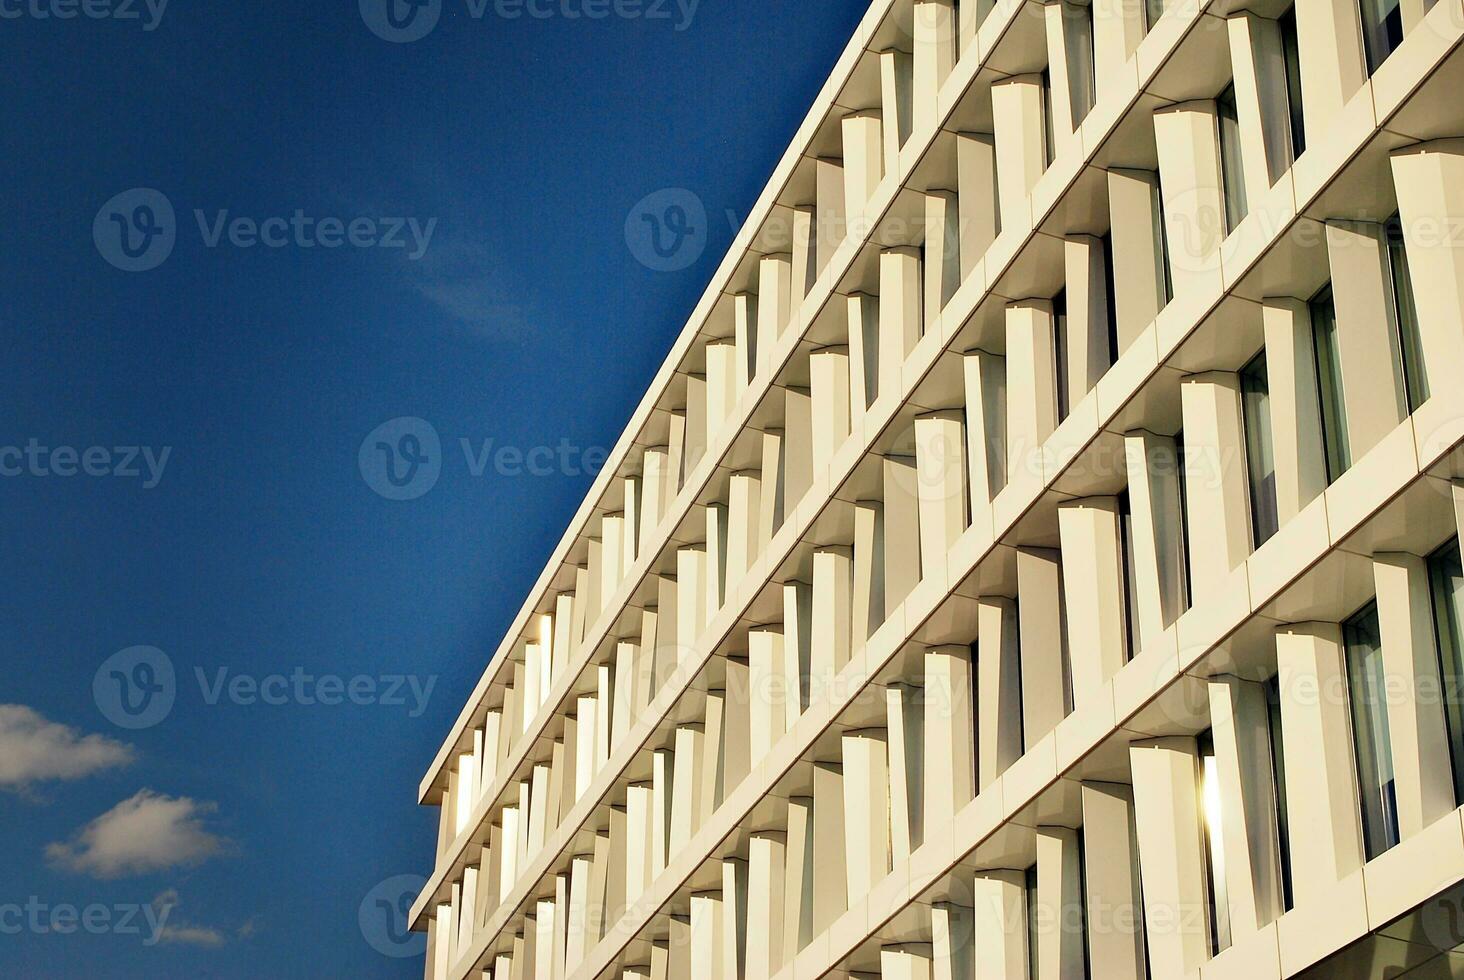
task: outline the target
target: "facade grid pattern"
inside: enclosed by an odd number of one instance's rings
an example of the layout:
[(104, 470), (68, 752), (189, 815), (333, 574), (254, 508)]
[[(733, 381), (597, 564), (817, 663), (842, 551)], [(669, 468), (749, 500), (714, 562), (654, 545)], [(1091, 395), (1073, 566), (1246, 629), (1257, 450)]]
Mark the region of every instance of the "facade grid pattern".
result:
[(427, 980), (992, 980), (1464, 976), (1464, 384), (1464, 0), (876, 0), (422, 782), (419, 800), (441, 810), (435, 867), (410, 916), (428, 936)]

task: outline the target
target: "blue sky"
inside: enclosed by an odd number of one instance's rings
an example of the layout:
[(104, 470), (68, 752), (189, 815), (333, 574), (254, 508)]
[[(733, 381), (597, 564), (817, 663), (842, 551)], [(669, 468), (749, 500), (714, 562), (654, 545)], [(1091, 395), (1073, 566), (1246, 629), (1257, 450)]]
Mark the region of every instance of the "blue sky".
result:
[[(392, 43), (372, 33), (357, 2), (136, 3), (56, 0), (0, 0), (0, 146), (8, 178), (0, 188), (0, 338), (0, 545), (6, 558), (0, 601), (0, 835), (0, 977), (401, 977), (421, 975), (419, 958), (396, 958), (386, 926), (362, 928), (358, 910), (380, 882), (430, 869), (436, 812), (415, 806), (417, 782), (587, 487), (599, 450), (611, 446), (864, 10), (857, 0), (683, 3), (534, 0), (538, 18), (515, 0), (443, 0), (436, 26), (417, 41)], [(415, 499), (397, 500), (370, 465), (377, 440), (406, 453), (402, 435), (429, 431), (441, 444)], [(638, 201), (645, 208), (688, 250), (657, 258)]]

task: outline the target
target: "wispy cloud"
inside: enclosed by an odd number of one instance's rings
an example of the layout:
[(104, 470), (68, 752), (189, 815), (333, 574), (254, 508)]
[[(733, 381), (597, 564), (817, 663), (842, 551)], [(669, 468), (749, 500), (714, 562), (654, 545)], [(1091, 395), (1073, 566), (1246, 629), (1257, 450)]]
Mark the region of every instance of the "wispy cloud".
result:
[(518, 336), (528, 327), (530, 316), (524, 305), (509, 300), (517, 293), (503, 282), (499, 267), (490, 250), (481, 243), (443, 237), (424, 258), (409, 269), (409, 284), (415, 291), (455, 319), (478, 330), (500, 336)]
[[(403, 197), (378, 194), (361, 195), (353, 189), (335, 188), (332, 195), (335, 206), (345, 214), (414, 216), (422, 227), (436, 216), (456, 216), (436, 223), (429, 245), (418, 259), (391, 262), (407, 287), (447, 315), (457, 326), (472, 334), (501, 341), (522, 336), (531, 327), (538, 313), (522, 301), (529, 290), (506, 279), (504, 257), (490, 245), (494, 237), (492, 229), (461, 218), (471, 210), (462, 193), (444, 193), (441, 175), (436, 169), (427, 175), (407, 175), (410, 188)], [(393, 260), (406, 257), (407, 249), (392, 255)]]
[(166, 944), (172, 943), (210, 947), (222, 946), (227, 940), (223, 932), (211, 927), (207, 927), (169, 924), (163, 927), (159, 935), (159, 942)]
[(48, 720), (32, 708), (21, 705), (0, 705), (0, 788), (23, 789), (39, 781), (79, 779), (103, 770), (127, 765), (134, 760), (134, 752), (129, 746), (99, 734), (83, 735), (75, 728)]
[(196, 865), (223, 851), (229, 842), (205, 828), (204, 818), (216, 810), (215, 804), (184, 797), (170, 797), (145, 788), (84, 826), (70, 841), (48, 844), (45, 855), (60, 868), (101, 878), (114, 878), (131, 874), (144, 874), (174, 867)]
[(170, 888), (153, 898), (152, 906), (159, 914), (160, 920), (166, 922), (158, 933), (158, 942), (165, 944), (176, 944), (206, 947), (216, 947), (224, 945), (227, 941), (227, 937), (221, 930), (211, 927), (185, 924), (177, 922), (173, 911), (181, 904), (177, 889)]

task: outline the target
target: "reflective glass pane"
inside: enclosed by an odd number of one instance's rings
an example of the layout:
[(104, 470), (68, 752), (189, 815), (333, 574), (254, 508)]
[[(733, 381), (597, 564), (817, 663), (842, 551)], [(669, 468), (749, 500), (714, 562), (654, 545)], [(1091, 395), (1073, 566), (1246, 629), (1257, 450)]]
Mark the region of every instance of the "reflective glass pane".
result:
[(1241, 139), (1234, 85), (1228, 87), (1217, 100), (1220, 154), (1227, 232), (1233, 230), (1245, 217), (1248, 212), (1248, 203), (1243, 175)]
[(1281, 36), (1289, 114), (1292, 157), (1293, 161), (1302, 154), (1306, 148), (1298, 36), (1294, 5), (1278, 19)]
[(1284, 735), (1281, 717), (1279, 679), (1274, 677), (1267, 685), (1268, 715), (1272, 769), (1278, 820), (1278, 832), (1284, 909), (1289, 910), (1293, 907), (1291, 865), (1290, 831), (1287, 798), (1287, 786), (1284, 759)]
[(1074, 125), (1080, 125), (1096, 101), (1096, 89), (1093, 33), (1094, 6), (1090, 3), (1070, 3), (1063, 5), (1067, 48), (1069, 88)]
[(1226, 879), (1226, 866), (1223, 837), (1223, 808), (1212, 734), (1206, 731), (1199, 738), (1201, 769), (1201, 787), (1205, 842), (1207, 850), (1209, 873), (1209, 894), (1211, 905), (1212, 955), (1231, 946), (1231, 936)]
[(1347, 434), (1345, 406), (1342, 397), (1342, 385), (1335, 313), (1331, 291), (1329, 287), (1311, 301), (1313, 334), (1324, 442), (1329, 482), (1334, 481), (1351, 466)]
[(1428, 398), (1429, 389), (1422, 357), (1417, 311), (1400, 220), (1396, 214), (1387, 224), (1387, 238), (1403, 385), (1410, 415)]
[(1252, 517), (1253, 544), (1257, 548), (1277, 532), (1279, 523), (1276, 496), (1276, 479), (1269, 402), (1269, 389), (1265, 356), (1263, 352), (1242, 369), (1240, 377), (1241, 382)]
[(1455, 801), (1464, 799), (1464, 707), (1461, 703), (1461, 688), (1464, 684), (1464, 610), (1464, 566), (1461, 562), (1459, 543), (1455, 538), (1429, 558), (1429, 566), (1444, 708), (1451, 750)]
[(1353, 738), (1367, 858), (1371, 859), (1399, 842), (1391, 746), (1387, 713), (1385, 675), (1376, 606), (1370, 605), (1344, 626), (1349, 695), (1353, 729)]
[(1361, 16), (1367, 60), (1370, 73), (1375, 72), (1378, 67), (1401, 42), (1403, 36), (1400, 0), (1360, 0)]

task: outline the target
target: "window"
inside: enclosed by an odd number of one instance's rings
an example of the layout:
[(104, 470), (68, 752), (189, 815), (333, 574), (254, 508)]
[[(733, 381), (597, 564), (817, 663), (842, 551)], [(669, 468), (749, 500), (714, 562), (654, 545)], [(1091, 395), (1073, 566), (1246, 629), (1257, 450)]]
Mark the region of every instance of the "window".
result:
[(1134, 616), (1134, 583), (1136, 579), (1134, 564), (1135, 547), (1133, 519), (1129, 494), (1127, 488), (1118, 495), (1119, 541), (1121, 551), (1122, 593), (1125, 645), (1125, 663), (1137, 654), (1138, 641)]
[(1050, 68), (1045, 68), (1041, 74), (1043, 125), (1044, 129), (1044, 146), (1043, 151), (1044, 167), (1050, 166), (1053, 161), (1055, 150), (1055, 137), (1052, 105)]
[(1074, 126), (1079, 126), (1096, 102), (1096, 84), (1094, 50), (1094, 10), (1091, 0), (1084, 2), (1070, 2), (1063, 5), (1070, 101)]
[(1173, 297), (1172, 275), (1168, 252), (1167, 234), (1162, 195), (1157, 173), (1153, 189), (1152, 210), (1155, 224), (1153, 237), (1158, 247), (1158, 254), (1156, 258), (1156, 275), (1160, 288), (1160, 309), (1164, 308)]
[(1223, 835), (1223, 807), (1212, 731), (1206, 731), (1198, 737), (1199, 755), (1201, 767), (1201, 796), (1203, 833), (1208, 863), (1208, 897), (1211, 910), (1211, 955), (1217, 954), (1230, 946), (1231, 942)]
[(1217, 99), (1217, 109), (1222, 187), (1225, 209), (1226, 233), (1232, 231), (1245, 217), (1248, 212), (1248, 204), (1243, 174), (1242, 145), (1235, 89), (1233, 84), (1225, 89)]
[(1065, 420), (1071, 410), (1068, 386), (1069, 380), (1069, 356), (1067, 339), (1068, 319), (1065, 290), (1061, 290), (1052, 298), (1053, 318), (1053, 358), (1056, 387), (1057, 417), (1059, 422)]
[(1385, 231), (1391, 277), (1391, 288), (1398, 340), (1399, 369), (1406, 401), (1407, 413), (1412, 414), (1430, 395), (1422, 357), (1417, 313), (1399, 214), (1395, 214), (1385, 225)]
[(1464, 565), (1461, 561), (1460, 546), (1457, 539), (1452, 539), (1429, 558), (1428, 562), (1444, 709), (1451, 752), (1455, 800), (1464, 800), (1464, 706), (1461, 702), (1461, 685), (1464, 681)]
[[(1088, 945), (1089, 926), (1088, 890), (1086, 873), (1087, 867), (1085, 832), (1080, 827), (1076, 836), (1077, 863), (1078, 875), (1077, 892), (1078, 920), (1077, 927), (1080, 933), (1083, 958), (1083, 967), (1080, 975), (1084, 977), (1091, 976), (1089, 943)], [(1061, 923), (1066, 927), (1066, 916), (1065, 912)]]
[(1276, 481), (1271, 423), (1269, 409), (1269, 393), (1266, 358), (1263, 350), (1241, 370), (1240, 377), (1250, 495), (1253, 547), (1258, 547), (1275, 534), (1279, 526), (1276, 493)]
[(1401, 42), (1403, 38), (1401, 0), (1360, 0), (1362, 28), (1369, 74), (1373, 73)]
[(1293, 908), (1293, 900), (1290, 853), (1290, 837), (1284, 757), (1284, 736), (1281, 717), (1279, 676), (1267, 682), (1267, 692), (1270, 752), (1278, 822), (1278, 837), (1283, 904), (1284, 911)]
[[(984, 415), (984, 444), (990, 482), (989, 492), (993, 496), (1005, 487), (1007, 480), (1006, 399), (1006, 358), (992, 356), (984, 361), (981, 367), (983, 378), (981, 397), (981, 408)], [(989, 503), (989, 499), (975, 502), (981, 504)], [(970, 415), (967, 424), (971, 424)]]
[(1111, 231), (1100, 238), (1102, 251), (1108, 342), (1109, 365), (1115, 364), (1121, 354), (1116, 307), (1116, 285), (1114, 275), (1114, 261)]
[(1186, 456), (1182, 430), (1175, 435), (1177, 480), (1180, 512), (1179, 545), (1180, 552), (1179, 559), (1181, 582), (1180, 599), (1182, 604), (1178, 614), (1191, 608), (1193, 600), (1188, 567), (1188, 539), (1189, 535), (1187, 489), (1187, 475)]
[(1328, 481), (1333, 482), (1349, 468), (1351, 461), (1347, 435), (1345, 406), (1342, 397), (1342, 384), (1335, 312), (1330, 284), (1311, 301), (1312, 329)]
[(1293, 161), (1303, 153), (1306, 147), (1298, 37), (1295, 10), (1293, 5), (1278, 20), (1280, 31), (1289, 112), (1291, 153)]
[(1165, 8), (1163, 0), (1144, 0), (1144, 9), (1146, 20), (1146, 30), (1151, 33), (1164, 12)]
[(1040, 976), (1038, 964), (1039, 929), (1038, 880), (1038, 870), (1035, 864), (1025, 870), (1025, 889), (1027, 920), (1028, 962), (1029, 980), (1036, 980)]
[(1343, 625), (1348, 691), (1352, 717), (1353, 741), (1362, 814), (1366, 857), (1369, 861), (1398, 843), (1399, 834), (1385, 688), (1385, 677), (1376, 604), (1371, 603)]
[(1059, 561), (1059, 570), (1058, 574), (1059, 586), (1058, 606), (1060, 654), (1064, 700), (1064, 717), (1071, 715), (1075, 707), (1071, 661), (1070, 637), (1067, 619), (1068, 604), (1065, 584), (1062, 580)]

